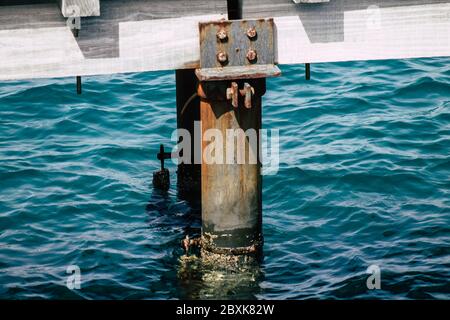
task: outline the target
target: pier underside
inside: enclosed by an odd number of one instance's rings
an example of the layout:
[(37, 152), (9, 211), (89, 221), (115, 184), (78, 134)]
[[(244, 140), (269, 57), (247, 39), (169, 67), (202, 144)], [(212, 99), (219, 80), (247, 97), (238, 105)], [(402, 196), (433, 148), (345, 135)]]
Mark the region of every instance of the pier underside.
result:
[[(0, 80), (59, 77), (195, 68), (199, 66), (198, 22), (226, 18), (227, 2), (223, 0), (128, 0), (101, 0), (100, 16), (81, 18), (81, 29), (76, 39), (67, 25), (57, 1), (2, 1), (0, 8)], [(276, 47), (278, 52), (277, 62), (281, 64), (426, 57), (450, 55), (450, 1), (437, 0), (371, 1), (336, 0), (321, 4), (294, 4), (292, 0), (245, 0), (243, 7), (243, 16), (248, 19), (274, 17), (277, 33)]]

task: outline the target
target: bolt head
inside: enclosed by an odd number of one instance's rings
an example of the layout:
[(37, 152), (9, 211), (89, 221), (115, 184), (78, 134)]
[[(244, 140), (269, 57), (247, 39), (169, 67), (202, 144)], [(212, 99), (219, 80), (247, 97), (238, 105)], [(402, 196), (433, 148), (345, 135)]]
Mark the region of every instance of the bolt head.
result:
[(217, 53), (217, 60), (222, 63), (225, 63), (228, 59), (228, 57), (226, 53), (222, 51), (221, 51)]
[(257, 36), (257, 32), (255, 28), (256, 27), (252, 27), (248, 29), (247, 32), (247, 36), (251, 39), (255, 38)]
[(225, 29), (223, 28), (221, 28), (217, 33), (216, 35), (219, 40), (222, 41), (226, 40), (228, 36), (227, 37), (227, 33)]
[(251, 49), (249, 51), (248, 49), (247, 55), (247, 59), (251, 62), (255, 61), (257, 57), (257, 54), (255, 50)]

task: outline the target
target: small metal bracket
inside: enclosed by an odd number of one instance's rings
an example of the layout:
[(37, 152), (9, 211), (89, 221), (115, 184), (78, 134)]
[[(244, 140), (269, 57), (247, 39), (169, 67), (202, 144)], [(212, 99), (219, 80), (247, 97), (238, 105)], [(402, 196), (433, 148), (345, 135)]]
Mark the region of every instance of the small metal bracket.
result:
[(164, 170), (164, 161), (167, 159), (171, 159), (172, 157), (171, 153), (169, 152), (165, 152), (164, 146), (162, 143), (160, 146), (160, 151), (157, 155), (157, 159), (160, 160), (161, 166), (161, 170)]
[(200, 81), (212, 81), (246, 79), (262, 78), (279, 76), (281, 72), (275, 64), (276, 55), (275, 44), (275, 31), (273, 19), (246, 20), (225, 20), (199, 23), (200, 35), (200, 69), (196, 69), (196, 74)]
[(156, 189), (161, 189), (159, 190), (167, 191), (170, 187), (170, 175), (169, 170), (164, 167), (164, 160), (166, 159), (170, 159), (171, 157), (171, 153), (167, 152), (165, 152), (164, 147), (161, 143), (160, 147), (160, 151), (157, 155), (158, 160), (162, 161), (161, 162), (161, 170), (159, 170), (153, 173), (153, 184)]

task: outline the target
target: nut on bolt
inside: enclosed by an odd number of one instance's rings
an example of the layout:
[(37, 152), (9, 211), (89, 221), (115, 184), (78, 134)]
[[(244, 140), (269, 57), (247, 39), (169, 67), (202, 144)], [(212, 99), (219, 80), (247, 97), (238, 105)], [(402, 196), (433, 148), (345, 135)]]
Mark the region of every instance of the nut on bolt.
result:
[(257, 36), (257, 32), (255, 28), (256, 27), (252, 27), (248, 29), (247, 32), (247, 36), (251, 39), (255, 38)]
[(217, 59), (220, 63), (224, 63), (228, 60), (228, 56), (227, 55), (224, 51), (221, 51), (217, 53)]
[(222, 41), (226, 40), (228, 36), (226, 30), (223, 28), (221, 28), (217, 33), (216, 35), (219, 40)]
[(247, 58), (250, 62), (254, 62), (256, 60), (257, 56), (257, 54), (255, 50), (253, 49), (249, 49), (246, 56)]

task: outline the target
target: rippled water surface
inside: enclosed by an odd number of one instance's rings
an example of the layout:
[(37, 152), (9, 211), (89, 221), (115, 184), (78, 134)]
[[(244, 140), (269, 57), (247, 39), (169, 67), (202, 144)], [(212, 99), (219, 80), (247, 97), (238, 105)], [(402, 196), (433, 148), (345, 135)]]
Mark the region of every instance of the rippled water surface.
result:
[[(167, 195), (153, 191), (151, 185), (152, 172), (158, 168), (156, 157), (160, 143), (171, 145), (170, 137), (176, 126), (174, 73), (170, 72), (131, 74), (85, 78), (81, 97), (75, 94), (74, 79), (56, 79), (0, 83), (0, 298), (71, 298), (106, 299), (219, 298), (297, 299), (306, 298), (450, 298), (450, 58), (312, 65), (312, 81), (304, 81), (303, 66), (284, 66), (282, 77), (268, 80), (268, 89), (264, 102), (263, 127), (280, 129), (280, 169), (277, 175), (265, 176), (263, 185), (264, 259), (260, 266), (238, 272), (224, 272), (203, 267), (195, 261), (183, 262), (179, 242), (185, 235), (199, 232), (199, 208), (177, 198), (175, 166), (170, 164), (172, 187)], [(366, 268), (373, 263), (381, 267), (382, 290), (368, 290)], [(66, 267), (77, 264), (81, 269), (81, 291), (66, 288)]]

